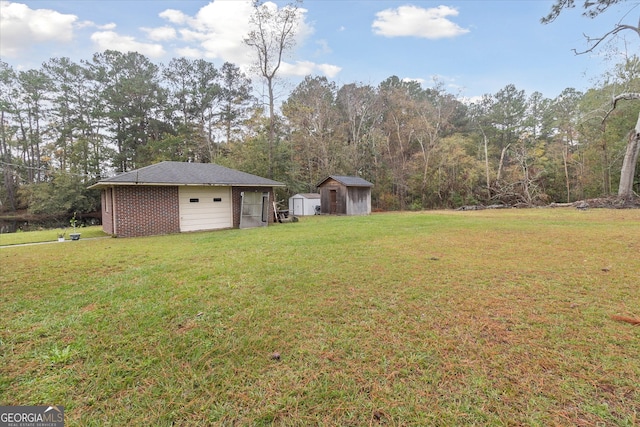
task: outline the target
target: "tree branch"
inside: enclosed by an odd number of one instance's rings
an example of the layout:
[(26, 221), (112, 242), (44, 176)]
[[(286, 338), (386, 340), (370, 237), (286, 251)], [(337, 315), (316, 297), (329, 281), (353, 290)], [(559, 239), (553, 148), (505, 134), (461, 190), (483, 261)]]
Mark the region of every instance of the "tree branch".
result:
[(637, 28), (631, 25), (621, 24), (617, 24), (614, 29), (613, 29), (602, 36), (597, 38), (592, 38), (583, 33), (588, 43), (594, 43), (591, 47), (583, 51), (577, 51), (577, 49), (572, 49), (575, 55), (580, 55), (592, 52), (604, 41), (611, 36), (615, 35), (624, 30), (631, 30), (635, 32), (640, 36), (640, 24)]
[(617, 105), (618, 101), (625, 100), (635, 100), (640, 99), (640, 93), (636, 92), (626, 92), (628, 93), (623, 93), (616, 96), (612, 99), (612, 106), (610, 110), (606, 113), (602, 121), (604, 123), (608, 117), (615, 109)]

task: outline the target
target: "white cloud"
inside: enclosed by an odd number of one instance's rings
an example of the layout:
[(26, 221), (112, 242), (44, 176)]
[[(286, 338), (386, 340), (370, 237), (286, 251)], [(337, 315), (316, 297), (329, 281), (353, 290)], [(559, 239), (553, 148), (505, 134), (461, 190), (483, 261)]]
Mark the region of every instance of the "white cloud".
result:
[(177, 36), (176, 30), (172, 27), (166, 26), (162, 26), (164, 27), (150, 28), (142, 27), (141, 30), (147, 33), (147, 37), (151, 40), (156, 41), (166, 41), (175, 39)]
[(185, 42), (202, 42), (208, 39), (207, 34), (194, 31), (187, 29), (180, 29), (178, 31), (181, 37), (181, 40)]
[(342, 69), (341, 67), (335, 65), (327, 64), (318, 64), (317, 67), (326, 77), (331, 78), (335, 77)]
[(178, 48), (175, 50), (178, 55), (182, 57), (189, 58), (195, 58), (193, 59), (201, 58), (205, 56), (204, 52), (198, 49), (189, 47), (184, 47), (186, 48)]
[(114, 23), (110, 23), (102, 25), (97, 24), (92, 21), (84, 20), (86, 21), (81, 21), (76, 24), (75, 27), (79, 29), (90, 28), (96, 28), (100, 30), (112, 30), (116, 28), (116, 24)]
[(316, 64), (310, 61), (298, 61), (294, 64), (283, 62), (280, 69), (282, 73), (287, 76), (304, 77), (304, 76), (314, 74)]
[(173, 9), (167, 9), (159, 14), (160, 17), (167, 20), (173, 24), (182, 25), (189, 21), (189, 16), (180, 11)]
[(309, 75), (323, 75), (329, 78), (333, 78), (341, 71), (341, 67), (329, 64), (319, 64), (309, 61), (298, 61), (294, 64), (283, 62), (281, 68), (282, 74), (286, 76), (301, 77)]
[(473, 96), (469, 97), (465, 96), (462, 96), (457, 98), (457, 100), (466, 105), (469, 106), (473, 104), (478, 104), (482, 101), (483, 97), (481, 96)]
[[(200, 9), (194, 16), (189, 16), (175, 9), (167, 9), (158, 15), (177, 29), (177, 39), (186, 45), (175, 49), (176, 54), (193, 58), (200, 57), (220, 60), (233, 63), (248, 71), (254, 60), (255, 52), (243, 42), (252, 28), (248, 18), (253, 12), (252, 0), (240, 0), (230, 1), (214, 0)], [(318, 64), (308, 61), (301, 61), (294, 64), (284, 63), (280, 66), (283, 75), (296, 76), (318, 73), (333, 75), (340, 71), (340, 67), (327, 64)], [(306, 21), (306, 9), (300, 8), (300, 13), (296, 31), (296, 46), (302, 46), (315, 30)], [(327, 54), (330, 50), (325, 41), (319, 40), (320, 52)], [(278, 7), (275, 3), (266, 1), (263, 5), (275, 11)]]
[(454, 8), (442, 5), (435, 8), (431, 8), (427, 9), (410, 5), (401, 6), (396, 9), (387, 9), (377, 13), (376, 18), (372, 25), (373, 30), (376, 34), (388, 37), (397, 37), (408, 36), (432, 39), (455, 37), (469, 32), (469, 30), (462, 28), (447, 18), (450, 16), (458, 16), (458, 11)]
[(98, 49), (99, 51), (110, 50), (115, 50), (123, 52), (137, 52), (143, 55), (153, 58), (161, 58), (165, 53), (163, 46), (159, 44), (137, 42), (134, 37), (120, 35), (112, 31), (100, 31), (92, 34), (91, 39)]
[(425, 79), (421, 78), (412, 78), (407, 77), (400, 79), (404, 82), (408, 82), (407, 83), (411, 82), (415, 82), (421, 85), (422, 87), (426, 81)]
[(195, 16), (189, 16), (178, 10), (168, 9), (158, 15), (174, 26), (177, 40), (186, 44), (174, 51), (180, 55), (191, 57), (203, 57), (213, 59), (219, 59), (243, 66), (249, 62), (249, 51), (243, 40), (249, 30), (248, 18), (252, 11), (251, 1), (247, 0), (237, 1), (226, 1), (214, 0), (199, 10)]
[(32, 9), (23, 4), (4, 1), (0, 1), (0, 55), (12, 57), (17, 57), (25, 50), (38, 43), (47, 42), (54, 42), (67, 43), (73, 40), (74, 23), (79, 19), (76, 15), (64, 14), (48, 9)]
[[(26, 5), (5, 0), (0, 0), (0, 55), (8, 57), (28, 56), (38, 44), (47, 44), (46, 50), (68, 51), (67, 45), (73, 43), (75, 52), (83, 46), (83, 40), (74, 40), (78, 36), (88, 37), (94, 51), (115, 50), (126, 52), (134, 51), (153, 59), (165, 60), (171, 42), (171, 55), (222, 61), (234, 63), (248, 72), (255, 59), (255, 52), (243, 42), (251, 29), (249, 18), (254, 11), (252, 0), (211, 0), (192, 16), (176, 9), (166, 9), (157, 15), (163, 22), (157, 26), (153, 24), (133, 30), (127, 29), (127, 34), (114, 23), (99, 24), (91, 20), (81, 20), (78, 16), (47, 9), (33, 9)], [(287, 56), (288, 64), (283, 64), (281, 75), (298, 76), (310, 74), (321, 74), (332, 77), (342, 69), (335, 65), (304, 60), (297, 62), (293, 59), (315, 31), (313, 26), (307, 22), (307, 10), (300, 7), (294, 48)], [(332, 51), (325, 40), (318, 40), (315, 54), (326, 54)], [(273, 0), (264, 2), (264, 6), (277, 11), (278, 5)], [(64, 46), (50, 46), (53, 42)]]

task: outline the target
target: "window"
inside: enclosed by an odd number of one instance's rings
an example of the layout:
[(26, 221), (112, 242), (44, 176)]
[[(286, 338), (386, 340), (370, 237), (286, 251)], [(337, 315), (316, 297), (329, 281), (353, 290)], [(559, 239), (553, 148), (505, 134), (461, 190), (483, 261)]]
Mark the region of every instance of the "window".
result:
[(199, 199), (197, 198), (190, 198), (190, 203), (198, 203), (199, 201)]
[(222, 198), (216, 197), (217, 198), (213, 198), (213, 202), (222, 202)]

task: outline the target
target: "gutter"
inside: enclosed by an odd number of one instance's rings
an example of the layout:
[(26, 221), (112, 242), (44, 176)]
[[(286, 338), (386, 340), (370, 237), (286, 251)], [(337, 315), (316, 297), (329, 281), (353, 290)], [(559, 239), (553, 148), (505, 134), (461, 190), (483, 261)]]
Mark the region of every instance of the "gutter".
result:
[(286, 187), (286, 184), (278, 182), (271, 184), (262, 184), (240, 183), (170, 183), (132, 182), (99, 182), (88, 187), (88, 189), (97, 189), (114, 186), (199, 186), (222, 187)]

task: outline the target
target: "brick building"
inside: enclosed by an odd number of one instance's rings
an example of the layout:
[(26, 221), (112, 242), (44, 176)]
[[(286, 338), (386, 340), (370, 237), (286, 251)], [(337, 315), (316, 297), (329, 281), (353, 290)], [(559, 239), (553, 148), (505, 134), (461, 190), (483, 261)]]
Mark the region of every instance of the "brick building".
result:
[(90, 188), (101, 189), (103, 231), (121, 237), (143, 236), (191, 231), (264, 226), (274, 222), (273, 204), (275, 187), (285, 186), (279, 182), (213, 164), (173, 162), (162, 162), (99, 181)]

